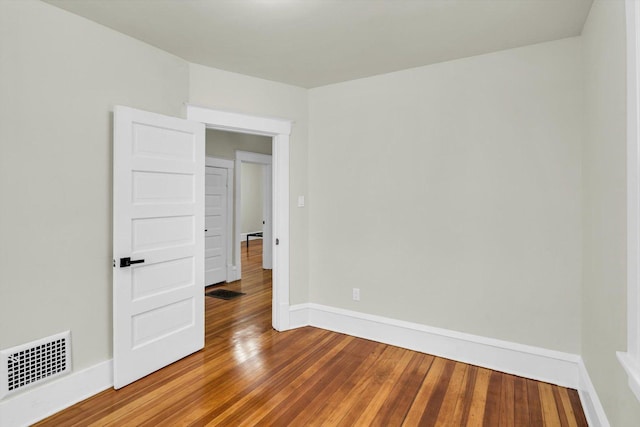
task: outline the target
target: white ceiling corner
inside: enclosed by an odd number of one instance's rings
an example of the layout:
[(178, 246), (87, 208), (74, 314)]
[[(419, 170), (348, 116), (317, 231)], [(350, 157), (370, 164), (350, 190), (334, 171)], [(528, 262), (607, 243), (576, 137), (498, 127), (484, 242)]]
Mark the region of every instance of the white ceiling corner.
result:
[(81, 0), (43, 0), (49, 3), (136, 38), (194, 63), (308, 88), (516, 47), (580, 35), (593, 0)]

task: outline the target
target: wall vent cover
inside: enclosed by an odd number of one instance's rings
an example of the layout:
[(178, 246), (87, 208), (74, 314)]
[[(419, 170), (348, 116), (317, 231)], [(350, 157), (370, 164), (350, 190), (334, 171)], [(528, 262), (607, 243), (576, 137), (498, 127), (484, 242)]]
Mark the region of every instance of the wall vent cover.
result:
[(0, 351), (0, 399), (8, 395), (22, 390), (28, 386), (34, 385), (67, 373), (71, 371), (70, 331), (61, 333), (25, 344)]

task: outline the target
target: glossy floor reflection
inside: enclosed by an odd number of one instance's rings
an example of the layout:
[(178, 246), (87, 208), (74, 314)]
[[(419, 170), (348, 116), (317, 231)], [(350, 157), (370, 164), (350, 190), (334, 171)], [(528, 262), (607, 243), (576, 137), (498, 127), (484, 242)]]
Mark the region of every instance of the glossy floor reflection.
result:
[(49, 418), (40, 424), (51, 426), (256, 426), (367, 426), (371, 425), (390, 426), (460, 426), (473, 425), (496, 426), (587, 426), (576, 391), (378, 343), (310, 327), (279, 333), (271, 328), (271, 272), (261, 269), (261, 241), (252, 241), (248, 252), (243, 245), (243, 280), (223, 287), (244, 292), (244, 296), (228, 301), (206, 297), (206, 348), (120, 390), (107, 390)]
[(263, 335), (273, 333), (271, 322), (272, 270), (262, 270), (262, 240), (251, 240), (248, 251), (244, 241), (241, 248), (242, 262), (242, 280), (206, 288), (209, 289), (220, 288), (242, 292), (247, 294), (231, 300), (222, 300), (209, 297), (205, 297), (206, 326), (205, 347), (221, 340), (226, 340), (234, 356), (237, 363), (242, 363), (259, 353), (261, 340), (265, 339)]

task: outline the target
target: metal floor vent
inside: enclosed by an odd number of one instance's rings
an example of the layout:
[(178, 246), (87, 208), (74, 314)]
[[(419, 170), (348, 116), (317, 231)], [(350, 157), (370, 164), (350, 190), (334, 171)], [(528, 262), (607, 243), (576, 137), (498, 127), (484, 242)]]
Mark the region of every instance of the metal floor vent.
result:
[(67, 373), (71, 371), (70, 330), (59, 334), (18, 346), (0, 351), (0, 399), (7, 395), (20, 391), (28, 386), (42, 382)]

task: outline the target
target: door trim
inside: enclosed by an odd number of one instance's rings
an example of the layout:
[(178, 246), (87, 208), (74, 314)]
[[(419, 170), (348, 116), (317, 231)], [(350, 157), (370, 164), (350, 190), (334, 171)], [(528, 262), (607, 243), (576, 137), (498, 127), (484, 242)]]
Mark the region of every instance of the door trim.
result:
[(232, 238), (233, 234), (233, 220), (234, 215), (233, 210), (234, 200), (234, 180), (230, 178), (234, 177), (234, 161), (226, 159), (216, 158), (217, 157), (205, 156), (205, 167), (214, 167), (223, 168), (228, 170), (227, 174), (228, 178), (227, 187), (227, 222), (226, 226), (227, 234), (226, 251), (227, 257), (226, 266), (226, 282), (228, 283), (240, 279), (236, 276), (237, 270), (235, 265), (233, 262), (233, 242)]
[[(273, 257), (273, 277), (272, 326), (279, 331), (290, 329), (289, 322), (289, 255), (290, 251), (289, 240), (290, 231), (289, 218), (289, 143), (292, 121), (222, 111), (186, 104), (187, 119), (203, 123), (207, 128), (235, 132), (269, 136), (273, 138), (272, 147), (272, 178), (273, 204), (272, 208), (273, 236), (271, 244)], [(274, 244), (277, 238), (280, 245)]]

